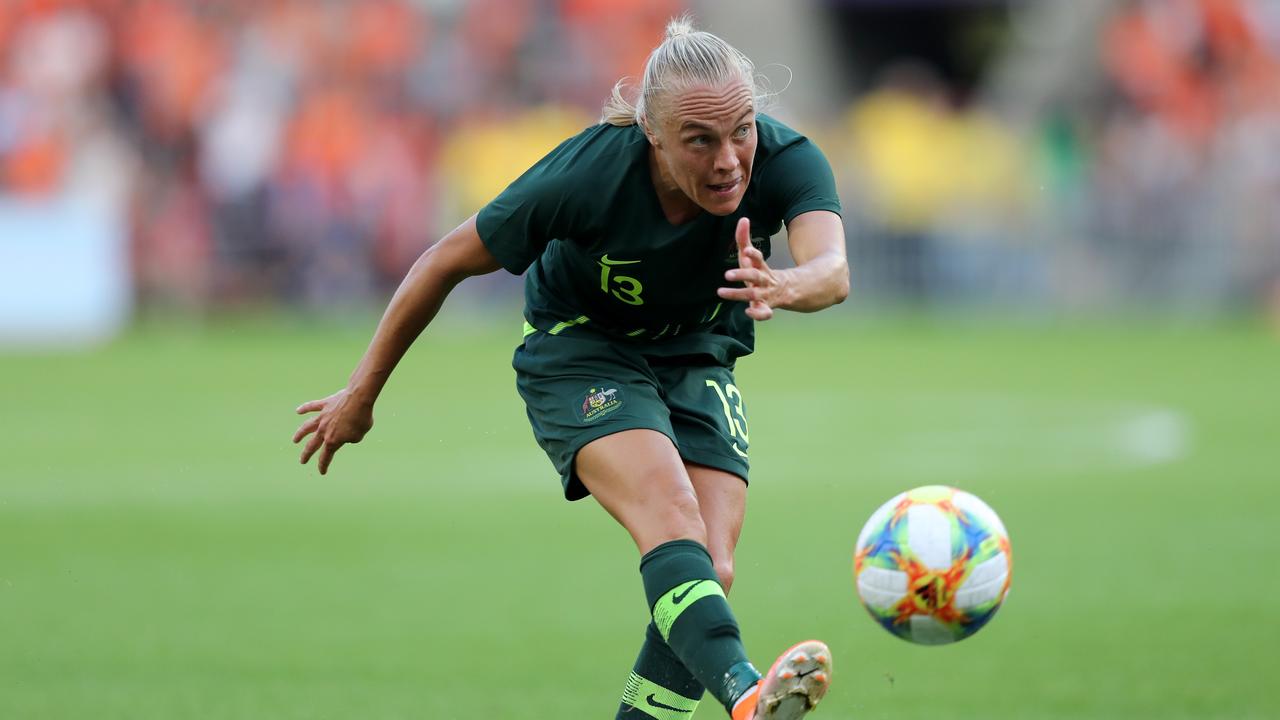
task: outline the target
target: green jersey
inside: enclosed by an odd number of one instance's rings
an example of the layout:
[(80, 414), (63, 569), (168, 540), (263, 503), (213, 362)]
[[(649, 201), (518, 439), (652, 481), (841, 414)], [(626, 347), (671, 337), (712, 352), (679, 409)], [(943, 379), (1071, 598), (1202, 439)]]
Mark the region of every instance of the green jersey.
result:
[(746, 303), (721, 301), (716, 290), (726, 285), (725, 271), (738, 265), (734, 231), (739, 217), (750, 218), (752, 242), (769, 257), (769, 239), (796, 215), (815, 210), (841, 212), (833, 177), (825, 157), (807, 138), (768, 116), (757, 116), (757, 147), (750, 181), (737, 212), (720, 218), (704, 211), (689, 222), (672, 226), (665, 217), (651, 177), (648, 140), (638, 126), (595, 125), (564, 142), (515, 181), (477, 214), (477, 231), (490, 252), (510, 273), (525, 273), (525, 318), (529, 328), (555, 335), (595, 336), (635, 344), (642, 354), (664, 357), (706, 354), (722, 364), (753, 351), (754, 323), (745, 315)]

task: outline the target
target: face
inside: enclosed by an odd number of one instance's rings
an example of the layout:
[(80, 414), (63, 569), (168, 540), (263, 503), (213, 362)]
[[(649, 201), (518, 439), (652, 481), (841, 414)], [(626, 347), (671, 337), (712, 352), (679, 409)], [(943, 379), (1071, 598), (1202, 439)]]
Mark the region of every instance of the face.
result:
[(652, 145), (660, 195), (681, 193), (696, 206), (718, 216), (728, 215), (737, 210), (749, 182), (757, 143), (753, 90), (746, 82), (736, 81), (715, 87), (695, 86), (675, 93), (668, 97), (660, 109), (659, 127), (647, 127), (646, 132)]

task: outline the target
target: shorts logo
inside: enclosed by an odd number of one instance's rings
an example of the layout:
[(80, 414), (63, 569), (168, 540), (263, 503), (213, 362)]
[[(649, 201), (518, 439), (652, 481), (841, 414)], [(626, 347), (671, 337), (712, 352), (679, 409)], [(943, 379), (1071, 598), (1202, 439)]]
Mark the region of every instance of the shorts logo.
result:
[(592, 422), (607, 414), (619, 408), (623, 402), (620, 392), (617, 388), (591, 387), (581, 405), (581, 418), (583, 422)]

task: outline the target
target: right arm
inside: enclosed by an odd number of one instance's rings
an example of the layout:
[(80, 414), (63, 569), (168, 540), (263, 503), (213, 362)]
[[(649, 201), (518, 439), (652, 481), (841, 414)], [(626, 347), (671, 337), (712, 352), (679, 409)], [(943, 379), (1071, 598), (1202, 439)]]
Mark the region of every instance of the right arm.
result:
[(292, 439), (296, 444), (310, 435), (301, 455), (303, 465), (319, 450), (318, 470), (325, 475), (335, 452), (345, 443), (358, 443), (373, 425), (373, 405), (391, 373), (412, 344), (436, 315), (450, 291), (467, 277), (493, 272), (502, 266), (480, 239), (474, 215), (425, 251), (411, 268), (393, 296), (364, 355), (352, 374), (346, 387), (328, 397), (304, 403), (296, 409), (298, 414), (319, 413), (305, 420)]

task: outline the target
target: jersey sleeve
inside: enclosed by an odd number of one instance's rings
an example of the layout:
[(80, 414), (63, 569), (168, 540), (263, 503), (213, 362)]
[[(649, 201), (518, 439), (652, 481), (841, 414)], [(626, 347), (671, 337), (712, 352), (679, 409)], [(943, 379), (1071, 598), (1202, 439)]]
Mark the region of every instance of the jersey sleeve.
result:
[(570, 141), (566, 141), (518, 178), (477, 214), (477, 231), (483, 243), (504, 268), (513, 274), (521, 274), (539, 257), (551, 239), (568, 235), (573, 225), (574, 211), (571, 202), (572, 177), (563, 156)]
[(778, 210), (784, 222), (788, 223), (797, 215), (816, 210), (825, 210), (839, 214), (843, 213), (831, 167), (821, 150), (806, 138), (801, 139), (783, 149), (770, 160), (768, 167), (767, 197), (770, 204)]

